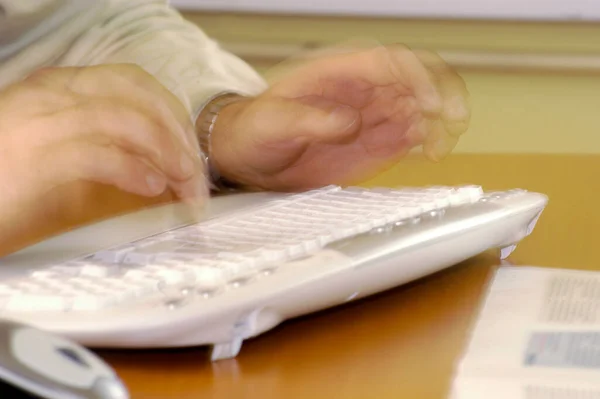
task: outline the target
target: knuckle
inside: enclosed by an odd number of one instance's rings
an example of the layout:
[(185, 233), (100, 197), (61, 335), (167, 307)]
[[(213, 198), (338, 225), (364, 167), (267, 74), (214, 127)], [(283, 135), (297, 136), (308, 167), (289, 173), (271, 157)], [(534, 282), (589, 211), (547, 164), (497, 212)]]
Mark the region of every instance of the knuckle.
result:
[(145, 74), (145, 70), (140, 66), (138, 64), (132, 63), (119, 63), (121, 64), (116, 64), (117, 67), (121, 68), (125, 71), (128, 71), (132, 73), (136, 73)]
[(127, 134), (129, 138), (135, 140), (136, 136), (140, 140), (148, 141), (152, 145), (156, 145), (161, 136), (159, 124), (154, 121), (152, 117), (134, 108), (128, 107), (108, 107), (112, 109), (105, 109), (103, 112), (113, 118), (113, 124), (117, 123), (121, 125), (121, 130)]
[(73, 68), (71, 69), (71, 73), (68, 80), (68, 85), (71, 86), (77, 85), (79, 83), (88, 79), (91, 71), (94, 69), (86, 67), (82, 67), (80, 68)]
[(416, 54), (408, 45), (400, 43), (394, 43), (381, 48), (382, 52), (383, 52), (385, 57), (389, 59), (397, 59), (395, 60), (403, 59), (407, 60), (415, 58)]
[(34, 113), (54, 111), (71, 107), (77, 102), (76, 96), (60, 87), (56, 88), (35, 81), (33, 82), (23, 82), (6, 93), (10, 96), (9, 103), (16, 107), (24, 106)]
[(139, 67), (134, 64), (105, 64), (80, 68), (73, 74), (70, 83), (74, 88), (79, 87), (96, 87), (100, 82), (110, 91), (124, 93), (123, 83), (128, 81), (133, 82), (139, 81), (142, 74)]
[(403, 43), (392, 43), (387, 46), (386, 46), (388, 50), (395, 51), (407, 52), (412, 51), (410, 47), (407, 44)]
[(122, 76), (136, 83), (142, 83), (151, 80), (151, 76), (145, 69), (138, 65), (133, 63), (122, 63), (108, 66), (113, 73), (117, 73)]
[(13, 87), (10, 91), (6, 93), (10, 95), (11, 101), (8, 103), (19, 106), (22, 104), (31, 104), (32, 101), (39, 101), (41, 97), (45, 96), (47, 90), (36, 85), (31, 82), (25, 82), (18, 86)]
[(32, 84), (46, 83), (49, 78), (53, 77), (54, 74), (59, 72), (60, 69), (56, 67), (44, 67), (36, 70), (27, 76), (24, 80), (25, 82), (34, 83)]
[(136, 109), (130, 108), (125, 108), (121, 110), (121, 114), (124, 120), (132, 126), (143, 132), (147, 132), (150, 134), (156, 133), (157, 127), (156, 123), (154, 123), (151, 117), (147, 115)]
[(69, 82), (79, 75), (82, 68), (70, 67), (44, 67), (34, 71), (25, 78), (23, 82), (30, 85), (38, 87), (42, 86), (51, 87), (54, 89), (69, 89)]
[(415, 51), (415, 54), (420, 61), (427, 67), (432, 70), (446, 72), (450, 72), (451, 70), (450, 66), (447, 63), (440, 55), (433, 51), (429, 50), (421, 50)]

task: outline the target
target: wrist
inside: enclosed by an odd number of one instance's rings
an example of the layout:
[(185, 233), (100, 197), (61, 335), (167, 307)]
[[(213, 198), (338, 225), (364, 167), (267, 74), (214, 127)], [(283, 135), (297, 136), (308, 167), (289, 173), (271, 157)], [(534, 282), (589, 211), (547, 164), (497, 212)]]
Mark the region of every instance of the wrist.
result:
[(235, 94), (224, 94), (213, 99), (202, 109), (196, 120), (196, 132), (213, 190), (218, 191), (238, 189), (243, 185), (235, 178), (228, 161), (231, 157), (227, 155), (228, 143), (231, 143), (231, 129), (236, 116), (251, 99), (247, 97)]

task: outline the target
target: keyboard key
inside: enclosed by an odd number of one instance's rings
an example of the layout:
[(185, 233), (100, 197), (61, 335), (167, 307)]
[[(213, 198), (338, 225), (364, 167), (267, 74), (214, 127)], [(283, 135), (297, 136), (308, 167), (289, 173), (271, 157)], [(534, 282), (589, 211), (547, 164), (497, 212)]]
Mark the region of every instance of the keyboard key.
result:
[(60, 311), (64, 310), (66, 302), (65, 303), (65, 298), (57, 295), (31, 294), (21, 293), (23, 294), (17, 294), (7, 297), (4, 306), (5, 310), (16, 312), (26, 312), (37, 311), (41, 312), (46, 311)]
[(0, 306), (13, 311), (22, 311), (35, 309), (50, 310), (90, 311), (117, 305), (125, 301), (159, 292), (174, 301), (188, 291), (207, 299), (219, 292), (249, 284), (258, 275), (265, 275), (293, 260), (315, 253), (331, 243), (365, 233), (388, 230), (390, 226), (416, 224), (420, 219), (442, 214), (445, 208), (478, 202), (484, 194), (479, 186), (438, 187), (421, 188), (409, 187), (397, 189), (328, 186), (320, 189), (294, 194), (249, 210), (187, 226), (133, 242), (109, 248), (78, 260), (70, 261), (32, 272), (29, 277), (17, 279), (0, 286)]
[(126, 244), (126, 245), (107, 250), (97, 252), (92, 256), (90, 260), (111, 263), (117, 263), (123, 261), (123, 260), (127, 254), (135, 249), (135, 246), (131, 244)]

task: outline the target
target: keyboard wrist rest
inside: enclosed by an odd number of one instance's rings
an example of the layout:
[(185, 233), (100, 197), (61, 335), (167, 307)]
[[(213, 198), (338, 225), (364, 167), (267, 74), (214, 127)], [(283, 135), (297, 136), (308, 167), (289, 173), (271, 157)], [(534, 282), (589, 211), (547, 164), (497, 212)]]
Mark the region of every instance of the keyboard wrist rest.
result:
[(192, 214), (189, 207), (182, 203), (172, 203), (145, 208), (137, 211), (113, 217), (54, 236), (0, 259), (0, 278), (6, 277), (6, 270), (11, 267), (18, 267), (22, 270), (36, 268), (52, 262), (59, 262), (83, 256), (126, 242), (130, 242), (196, 222), (210, 219), (225, 214), (238, 211), (274, 200), (283, 198), (289, 194), (262, 192), (251, 193), (241, 192), (211, 198), (203, 214), (198, 216)]

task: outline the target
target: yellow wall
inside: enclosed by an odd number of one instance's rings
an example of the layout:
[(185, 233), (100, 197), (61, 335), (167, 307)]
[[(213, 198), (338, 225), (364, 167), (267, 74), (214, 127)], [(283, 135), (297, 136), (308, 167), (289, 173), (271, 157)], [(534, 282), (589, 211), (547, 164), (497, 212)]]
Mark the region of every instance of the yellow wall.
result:
[(212, 37), (262, 71), (302, 48), (317, 47), (357, 37), (373, 38), (385, 43), (400, 42), (413, 47), (428, 48), (439, 52), (456, 67), (465, 79), (472, 95), (474, 111), (471, 129), (456, 149), (457, 152), (600, 153), (600, 25), (585, 24), (473, 22), (461, 21), (410, 21), (376, 19), (210, 14), (193, 13), (185, 16), (199, 25)]

